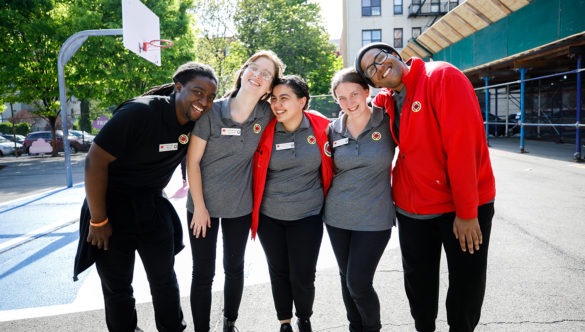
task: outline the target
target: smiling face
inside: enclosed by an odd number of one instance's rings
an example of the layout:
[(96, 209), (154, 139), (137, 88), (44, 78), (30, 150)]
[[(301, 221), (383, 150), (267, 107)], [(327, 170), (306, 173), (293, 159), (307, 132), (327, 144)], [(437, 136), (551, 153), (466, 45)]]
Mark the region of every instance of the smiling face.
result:
[(279, 84), (274, 87), (272, 97), (271, 95), (270, 103), (272, 111), (277, 121), (282, 123), (284, 127), (287, 131), (294, 131), (301, 123), (303, 115), (303, 111), (307, 102), (307, 97), (298, 97), (290, 86), (283, 84)]
[(385, 87), (397, 91), (401, 91), (403, 86), (402, 79), (403, 75), (408, 71), (408, 67), (400, 59), (396, 54), (390, 54), (377, 48), (372, 48), (364, 54), (360, 62), (360, 66), (361, 68), (375, 85), (377, 87)]
[(338, 103), (343, 111), (350, 117), (360, 116), (366, 112), (371, 112), (367, 104), (367, 99), (369, 95), (369, 89), (363, 87), (359, 84), (351, 82), (342, 82), (337, 85), (334, 92)]
[(260, 57), (249, 63), (241, 75), (241, 89), (245, 91), (251, 92), (256, 94), (260, 97), (271, 92), (271, 86), (275, 76), (275, 66), (273, 62), (266, 57)]
[(196, 76), (184, 85), (180, 82), (175, 84), (176, 93), (175, 98), (175, 107), (179, 123), (183, 125), (190, 121), (196, 121), (204, 112), (210, 110), (217, 93), (217, 85), (216, 81), (208, 77), (202, 76)]

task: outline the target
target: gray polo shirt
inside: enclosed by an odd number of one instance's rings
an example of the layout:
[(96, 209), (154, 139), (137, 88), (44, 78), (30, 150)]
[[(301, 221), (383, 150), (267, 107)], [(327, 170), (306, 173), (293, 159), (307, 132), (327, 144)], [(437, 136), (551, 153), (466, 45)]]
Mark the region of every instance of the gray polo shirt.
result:
[[(269, 103), (263, 101), (258, 103), (248, 119), (243, 123), (234, 122), (230, 117), (229, 97), (214, 102), (212, 109), (201, 116), (191, 134), (206, 140), (207, 144), (200, 163), (205, 204), (211, 217), (216, 218), (231, 218), (240, 217), (251, 213), (253, 200), (252, 193), (252, 159), (264, 129), (268, 123), (273, 117)], [(187, 208), (190, 212), (194, 211), (193, 201), (188, 194)]]
[(304, 115), (301, 125), (295, 132), (287, 132), (280, 122), (276, 124), (274, 142), (270, 159), (262, 204), (260, 209), (261, 213), (275, 219), (286, 220), (297, 220), (319, 214), (323, 205), (323, 192), (320, 169), (321, 163), (321, 155), (309, 120)]
[(390, 170), (396, 145), (392, 138), (389, 128), (389, 118), (383, 109), (373, 106), (373, 113), (363, 133), (356, 139), (351, 136), (346, 126), (347, 114), (343, 115), (332, 123), (329, 128), (329, 138), (332, 149), (335, 175), (326, 199), (323, 219), (326, 224), (339, 228), (358, 231), (378, 231), (390, 229), (394, 225), (395, 211), (391, 195)]

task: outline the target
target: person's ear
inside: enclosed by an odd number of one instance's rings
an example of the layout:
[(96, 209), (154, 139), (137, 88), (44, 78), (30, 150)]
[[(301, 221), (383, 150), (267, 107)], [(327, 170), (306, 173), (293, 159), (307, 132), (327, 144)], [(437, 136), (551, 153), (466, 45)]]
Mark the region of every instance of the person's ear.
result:
[(303, 106), (300, 108), (304, 110), (308, 108), (307, 105), (307, 97), (304, 97), (300, 98), (300, 104)]

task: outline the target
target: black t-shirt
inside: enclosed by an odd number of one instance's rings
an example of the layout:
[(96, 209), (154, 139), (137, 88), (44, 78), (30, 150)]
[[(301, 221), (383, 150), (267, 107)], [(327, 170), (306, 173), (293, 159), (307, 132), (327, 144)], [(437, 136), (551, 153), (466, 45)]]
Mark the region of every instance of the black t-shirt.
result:
[(179, 125), (175, 111), (174, 95), (170, 96), (151, 96), (139, 97), (122, 103), (94, 140), (96, 144), (117, 158), (109, 167), (108, 192), (126, 193), (133, 194), (138, 192), (149, 193), (161, 192), (168, 183), (174, 171), (186, 153), (191, 131), (195, 123), (189, 122), (183, 126)]

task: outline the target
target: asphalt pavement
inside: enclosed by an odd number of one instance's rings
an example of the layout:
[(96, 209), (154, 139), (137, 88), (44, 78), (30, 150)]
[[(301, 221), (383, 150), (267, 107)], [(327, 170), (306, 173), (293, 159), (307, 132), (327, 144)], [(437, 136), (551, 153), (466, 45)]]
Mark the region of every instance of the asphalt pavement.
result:
[[(518, 137), (490, 139), (490, 152), (496, 177), (497, 193), (488, 266), (487, 287), (482, 316), (476, 331), (585, 331), (585, 203), (585, 164), (573, 161), (574, 145), (527, 140), (524, 153), (520, 153)], [(93, 267), (80, 275), (80, 281), (74, 283), (71, 278), (76, 244), (78, 212), (84, 196), (83, 179), (83, 153), (72, 156), (73, 187), (66, 188), (64, 158), (32, 157), (0, 157), (0, 331), (106, 331), (99, 277)], [(258, 241), (250, 241), (246, 253), (246, 277), (244, 295), (237, 324), (239, 331), (277, 331), (279, 327), (274, 309), (264, 254)], [(391, 240), (378, 267), (374, 284), (381, 301), (383, 331), (415, 331), (404, 292), (401, 261), (396, 229), (393, 229)], [(347, 331), (347, 322), (340, 292), (338, 273), (326, 232), (318, 263), (316, 282), (316, 296), (312, 320), (314, 331)], [(141, 266), (137, 263), (134, 287), (136, 293), (139, 326), (145, 331), (156, 331), (147, 283)], [(191, 272), (190, 249), (186, 249), (177, 256), (175, 268), (179, 280), (183, 309), (190, 331), (193, 327), (188, 298)], [(185, 207), (186, 192), (178, 169), (165, 191), (182, 218), (186, 234)], [(212, 331), (221, 331), (223, 270), (218, 264), (214, 286), (212, 314)], [(448, 331), (444, 302), (449, 279), (444, 256), (441, 273), (440, 306), (437, 324), (437, 331)]]

